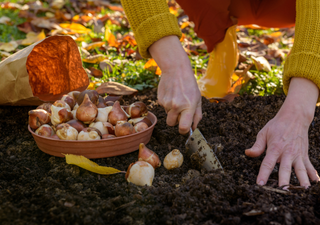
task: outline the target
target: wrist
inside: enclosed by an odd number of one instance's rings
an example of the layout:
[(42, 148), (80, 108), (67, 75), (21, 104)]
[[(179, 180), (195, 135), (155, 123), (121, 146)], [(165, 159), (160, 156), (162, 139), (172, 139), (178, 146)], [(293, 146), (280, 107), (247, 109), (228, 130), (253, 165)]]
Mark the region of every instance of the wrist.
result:
[(162, 38), (154, 43), (149, 47), (149, 52), (160, 68), (163, 74), (180, 74), (176, 71), (181, 71), (186, 69), (192, 71), (190, 61), (179, 40), (177, 36), (167, 36)]
[(312, 122), (319, 93), (318, 87), (311, 81), (307, 79), (298, 77), (293, 77), (290, 82), (288, 93), (285, 101), (279, 112), (280, 114), (282, 113), (285, 117), (289, 113), (294, 115), (299, 118), (305, 119), (309, 124)]

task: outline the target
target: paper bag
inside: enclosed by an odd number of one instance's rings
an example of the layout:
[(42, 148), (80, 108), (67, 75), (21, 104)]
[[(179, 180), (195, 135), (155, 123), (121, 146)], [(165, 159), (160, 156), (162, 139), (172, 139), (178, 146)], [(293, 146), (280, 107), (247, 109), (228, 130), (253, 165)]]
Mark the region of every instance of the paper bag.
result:
[(0, 105), (38, 105), (43, 102), (54, 101), (61, 98), (63, 94), (76, 90), (81, 91), (85, 90), (89, 83), (88, 76), (83, 67), (79, 51), (76, 43), (70, 36), (51, 36), (28, 47), (23, 49), (9, 57), (0, 63)]

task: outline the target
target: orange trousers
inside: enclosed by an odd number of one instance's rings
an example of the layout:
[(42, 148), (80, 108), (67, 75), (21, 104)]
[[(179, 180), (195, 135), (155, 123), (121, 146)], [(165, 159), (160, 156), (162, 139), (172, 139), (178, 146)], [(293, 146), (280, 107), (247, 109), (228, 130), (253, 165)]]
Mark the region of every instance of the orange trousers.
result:
[[(225, 33), (228, 28), (236, 23), (239, 25), (255, 24), (260, 26), (277, 28), (290, 27), (295, 26), (296, 6), (296, 0), (176, 0), (181, 7), (189, 17), (189, 20), (195, 22), (195, 31), (199, 37), (205, 41), (209, 53), (213, 50), (216, 44), (224, 40)], [(237, 19), (237, 21), (230, 18), (233, 17)]]

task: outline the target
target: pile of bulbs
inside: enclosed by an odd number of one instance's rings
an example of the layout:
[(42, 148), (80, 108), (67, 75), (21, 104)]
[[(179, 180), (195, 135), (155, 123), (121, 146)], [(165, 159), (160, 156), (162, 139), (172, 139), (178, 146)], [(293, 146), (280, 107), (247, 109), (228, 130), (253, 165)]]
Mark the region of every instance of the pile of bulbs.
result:
[(108, 139), (128, 135), (146, 130), (153, 123), (146, 117), (148, 113), (146, 105), (142, 102), (136, 102), (127, 107), (122, 107), (118, 101), (108, 101), (99, 95), (97, 91), (91, 90), (86, 90), (82, 92), (74, 91), (69, 93), (53, 103), (45, 103), (37, 107), (37, 109), (29, 111), (29, 124), (36, 134), (54, 139), (67, 140), (91, 140)]
[[(139, 148), (138, 161), (130, 164), (127, 170), (125, 177), (127, 181), (135, 184), (141, 186), (148, 185), (146, 186), (151, 186), (154, 178), (155, 173), (155, 169), (161, 166), (161, 162), (157, 154), (148, 148), (142, 143), (140, 143)], [(178, 168), (182, 165), (183, 161), (183, 156), (178, 149), (174, 149), (168, 154), (166, 156), (163, 162), (164, 167), (169, 170), (173, 169)]]

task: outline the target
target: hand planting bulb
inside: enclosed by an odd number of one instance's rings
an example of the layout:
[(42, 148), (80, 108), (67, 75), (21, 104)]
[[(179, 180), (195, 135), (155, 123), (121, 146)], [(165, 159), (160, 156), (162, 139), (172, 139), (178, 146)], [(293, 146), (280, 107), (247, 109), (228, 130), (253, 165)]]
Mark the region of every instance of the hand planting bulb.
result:
[(179, 150), (178, 149), (174, 149), (166, 156), (163, 162), (164, 167), (169, 170), (176, 168), (178, 168), (182, 165), (183, 161), (183, 156)]
[(51, 118), (51, 123), (54, 125), (56, 125), (67, 122), (68, 121), (73, 119), (73, 116), (70, 110), (66, 108), (62, 107), (58, 107), (54, 105), (52, 105), (51, 108), (52, 113)]
[(55, 133), (53, 129), (50, 125), (46, 124), (45, 124), (41, 126), (34, 132), (37, 134), (41, 136), (48, 137), (53, 136)]
[(148, 162), (142, 161), (137, 161), (137, 162), (130, 164), (126, 173), (125, 177), (128, 182), (135, 184), (139, 186), (143, 186), (145, 185), (152, 186), (152, 184), (154, 177), (155, 172), (154, 171), (154, 167), (150, 164)]
[(98, 129), (90, 127), (88, 128), (86, 128), (81, 131), (78, 136), (78, 140), (100, 140), (102, 135), (101, 136), (101, 132)]
[(95, 121), (98, 122), (107, 122), (108, 120), (108, 116), (111, 110), (112, 110), (112, 106), (108, 106), (110, 107), (98, 108), (96, 109), (98, 109), (98, 113), (96, 118)]
[(56, 126), (56, 133), (59, 138), (63, 140), (77, 140), (78, 135), (78, 131), (74, 128), (68, 124), (64, 123), (63, 123)]

